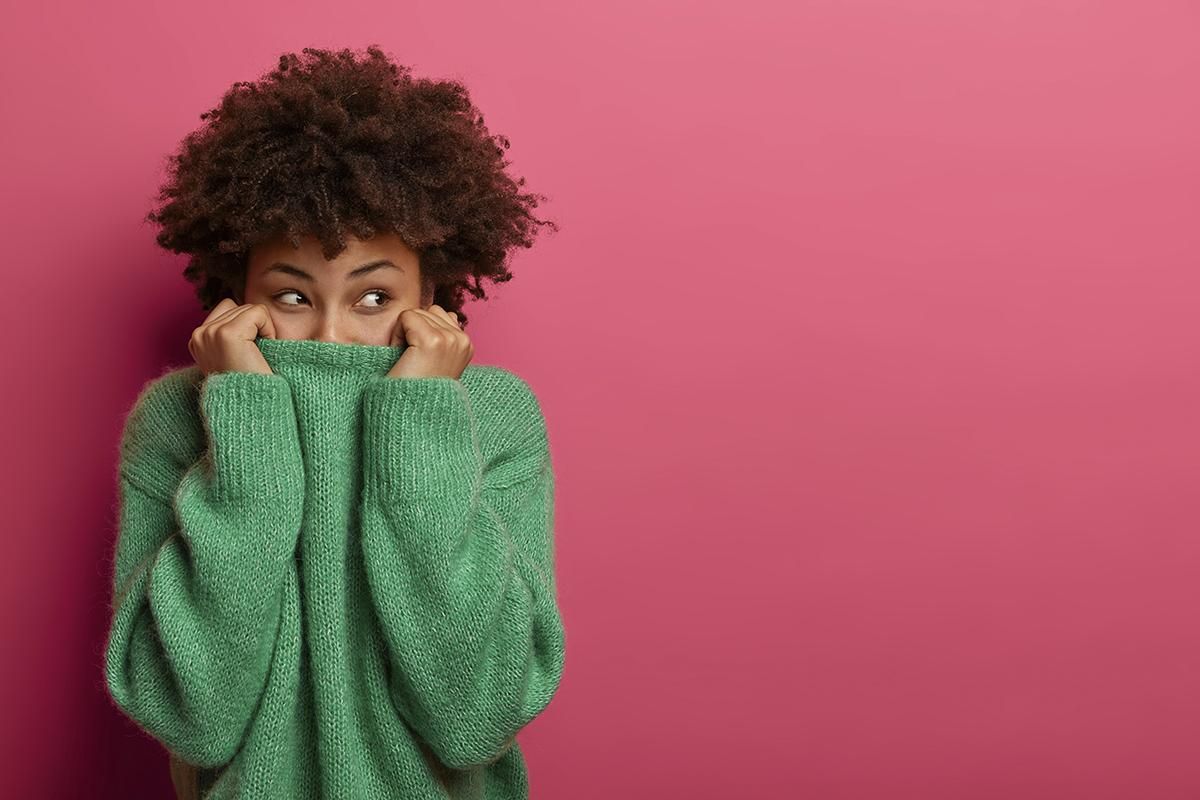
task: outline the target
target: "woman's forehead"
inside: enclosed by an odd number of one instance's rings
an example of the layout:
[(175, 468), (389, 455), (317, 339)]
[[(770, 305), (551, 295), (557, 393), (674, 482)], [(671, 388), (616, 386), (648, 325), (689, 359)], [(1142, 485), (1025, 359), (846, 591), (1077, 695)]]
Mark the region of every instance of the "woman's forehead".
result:
[(319, 240), (312, 236), (301, 237), (299, 247), (295, 247), (284, 237), (276, 237), (255, 247), (250, 258), (251, 272), (260, 274), (275, 270), (294, 274), (298, 270), (319, 278), (323, 276), (338, 276), (355, 277), (362, 273), (384, 274), (397, 271), (410, 274), (419, 274), (419, 256), (395, 234), (380, 235), (369, 239), (361, 239), (347, 234), (345, 248), (332, 259), (326, 260)]

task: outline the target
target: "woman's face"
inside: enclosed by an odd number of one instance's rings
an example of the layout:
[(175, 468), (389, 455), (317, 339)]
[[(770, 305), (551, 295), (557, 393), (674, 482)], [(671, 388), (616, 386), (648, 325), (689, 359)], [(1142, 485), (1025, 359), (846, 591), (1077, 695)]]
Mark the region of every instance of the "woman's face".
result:
[(380, 234), (364, 241), (347, 233), (347, 248), (332, 261), (325, 261), (317, 238), (305, 236), (299, 249), (294, 249), (284, 236), (253, 248), (248, 261), (244, 290), (240, 303), (261, 303), (268, 308), (278, 339), (307, 339), (352, 344), (389, 345), (401, 311), (431, 304), (432, 290), (423, 295), (418, 255), (393, 234)]

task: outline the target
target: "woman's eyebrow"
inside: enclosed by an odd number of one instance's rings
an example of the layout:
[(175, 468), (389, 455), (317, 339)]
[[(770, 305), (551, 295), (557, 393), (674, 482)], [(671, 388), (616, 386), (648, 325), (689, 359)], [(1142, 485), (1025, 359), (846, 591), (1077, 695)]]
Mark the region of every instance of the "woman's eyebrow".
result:
[[(388, 259), (379, 259), (358, 267), (347, 274), (347, 279), (353, 279), (370, 273), (382, 268), (391, 268), (404, 271)], [(283, 262), (274, 262), (263, 274), (276, 271), (288, 274), (307, 280), (311, 282), (315, 280), (313, 276), (294, 265)]]

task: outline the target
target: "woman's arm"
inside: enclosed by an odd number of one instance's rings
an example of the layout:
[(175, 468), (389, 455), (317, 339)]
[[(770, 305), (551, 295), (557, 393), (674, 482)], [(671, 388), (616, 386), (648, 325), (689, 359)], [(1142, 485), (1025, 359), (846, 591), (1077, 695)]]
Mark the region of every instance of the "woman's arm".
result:
[(142, 393), (127, 419), (121, 443), (119, 529), (114, 572), (112, 622), (105, 655), (106, 683), (115, 703), (148, 732), (190, 763), (207, 767), (227, 763), (236, 752), (265, 683), (280, 611), (282, 588), (300, 529), (303, 509), (304, 474), (290, 387), (281, 376), (223, 371), (206, 377), (200, 387), (199, 407), (208, 448), (190, 466), (181, 454), (181, 422), (190, 413), (180, 400), (179, 381), (161, 379)]
[(370, 592), (386, 637), (393, 666), (393, 695), (400, 713), (447, 766), (461, 769), (498, 760), (511, 745), (516, 733), (544, 709), (559, 686), (564, 664), (564, 631), (556, 599), (553, 530), (554, 484), (544, 418), (532, 392), (517, 376), (504, 372), (507, 415), (514, 420), (504, 454), (485, 463), (470, 397), (461, 381), (445, 377), (401, 378), (382, 376), (368, 386), (363, 402), (364, 490), (362, 512), (362, 543)]

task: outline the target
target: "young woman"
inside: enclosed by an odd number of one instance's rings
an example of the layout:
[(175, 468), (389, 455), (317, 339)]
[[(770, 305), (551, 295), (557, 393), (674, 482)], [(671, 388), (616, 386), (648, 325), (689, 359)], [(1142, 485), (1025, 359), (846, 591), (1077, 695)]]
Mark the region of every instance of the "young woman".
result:
[(507, 253), (532, 244), (538, 199), (505, 173), (504, 137), (491, 137), (460, 83), (414, 80), (373, 46), (365, 55), (309, 49), (286, 56), (261, 82), (234, 84), (202, 129), (186, 137), (151, 219), (161, 225), (160, 245), (192, 256), (185, 271), (208, 315), (188, 342), (195, 364), (167, 371), (144, 386), (125, 421), (120, 450), (120, 522), (114, 560), (112, 623), (105, 655), (105, 680), (116, 706), (169, 750), (172, 778), (179, 798), (526, 798), (529, 784), (516, 734), (547, 706), (561, 681), (566, 647), (554, 576), (554, 480), (544, 416), (530, 386), (507, 369), (474, 364), (462, 306), (464, 292), (484, 299), (482, 280), (507, 281)]

